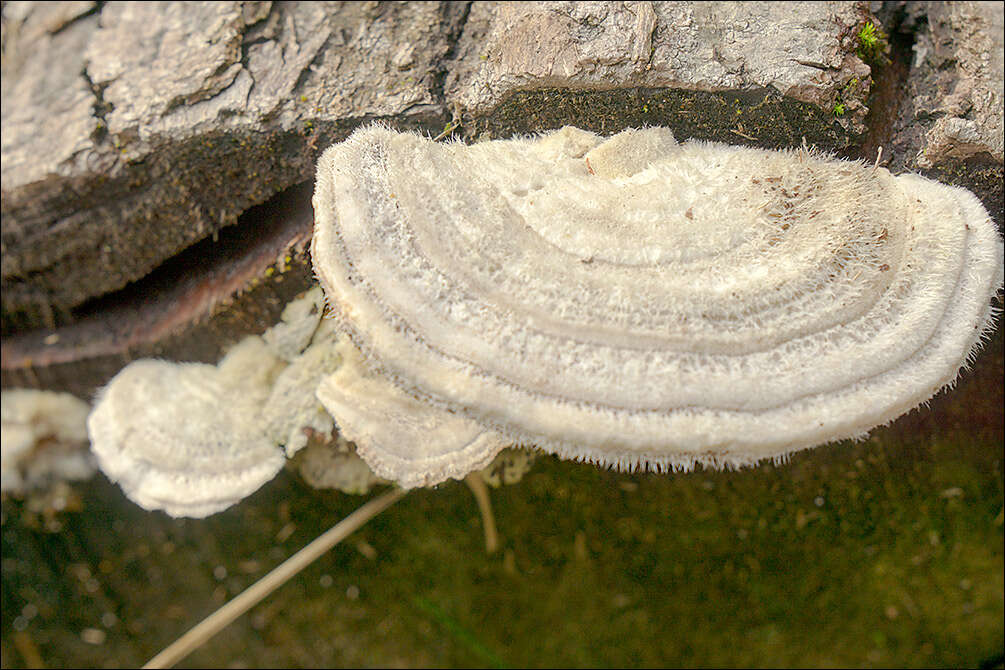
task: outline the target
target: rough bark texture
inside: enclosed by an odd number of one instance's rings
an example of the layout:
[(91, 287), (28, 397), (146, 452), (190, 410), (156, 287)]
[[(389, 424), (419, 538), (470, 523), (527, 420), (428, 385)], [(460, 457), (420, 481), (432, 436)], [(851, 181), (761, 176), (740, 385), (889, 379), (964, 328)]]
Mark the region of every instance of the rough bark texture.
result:
[(459, 63), (449, 73), (446, 90), (448, 98), (463, 111), (477, 116), (495, 108), (513, 92), (549, 88), (604, 90), (632, 87), (678, 89), (726, 93), (771, 88), (780, 96), (831, 111), (839, 92), (854, 79), (857, 83), (847, 93), (842, 126), (856, 133), (863, 132), (870, 69), (856, 54), (856, 29), (869, 17), (867, 3), (830, 2), (806, 4), (798, 12), (783, 3), (528, 2), (507, 4), (477, 3), (472, 10), (458, 46)]
[(3, 324), (5, 333), (24, 326), (54, 325), (72, 319), (72, 310), (91, 298), (117, 290), (146, 275), (170, 256), (236, 222), (238, 215), (290, 185), (310, 179), (317, 152), (363, 119), (392, 118), (405, 125), (431, 121), (443, 108), (437, 92), (444, 59), (467, 8), (447, 3), (167, 3), (112, 3), (73, 19), (63, 6), (6, 4), (4, 9), (3, 116)]
[(1003, 106), (1005, 86), (1005, 29), (1001, 4), (986, 2), (908, 3), (908, 18), (904, 26), (916, 29), (906, 93), (896, 124), (896, 133), (892, 142), (894, 168), (917, 170), (932, 178), (969, 188), (981, 196), (1000, 227), (1003, 223)]
[[(311, 231), (310, 191), (315, 160), (324, 148), (373, 118), (439, 135), (445, 127), (467, 140), (543, 130), (570, 123), (607, 134), (642, 124), (671, 126), (677, 135), (774, 148), (808, 143), (872, 161), (879, 146), (893, 171), (914, 170), (973, 189), (1002, 225), (1002, 3), (545, 3), (4, 3), (2, 10), (2, 385), (69, 390), (85, 398), (129, 361), (146, 355), (215, 362), (226, 345), (273, 324), (286, 301), (313, 281), (306, 246)], [(522, 486), (494, 494), (505, 544), (498, 561), (481, 557), (477, 512), (460, 486), (413, 494), (342, 552), (336, 551), (193, 658), (192, 665), (890, 665), (1000, 665), (1002, 644), (1002, 338), (1001, 329), (957, 388), (856, 445), (842, 444), (798, 455), (789, 466), (678, 477), (617, 474), (545, 458)], [(307, 488), (289, 472), (244, 503), (204, 522), (183, 522), (140, 511), (104, 480), (3, 504), (3, 666), (139, 664), (359, 502)], [(889, 37), (890, 49), (862, 50), (861, 30), (870, 19)]]
[(958, 160), (967, 160), (982, 154), (1001, 165), (1003, 157), (1003, 91), (1005, 87), (1003, 13), (995, 3), (957, 2), (953, 3), (923, 3), (927, 24), (920, 26), (913, 48), (913, 58), (908, 83), (908, 93), (899, 123), (896, 151), (912, 167), (929, 168)]

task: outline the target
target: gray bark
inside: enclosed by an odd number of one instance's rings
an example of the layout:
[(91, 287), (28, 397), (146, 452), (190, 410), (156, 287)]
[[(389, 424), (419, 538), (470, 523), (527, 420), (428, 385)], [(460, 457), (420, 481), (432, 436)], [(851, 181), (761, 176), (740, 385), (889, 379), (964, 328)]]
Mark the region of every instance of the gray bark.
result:
[(72, 18), (64, 6), (7, 4), (4, 8), (3, 115), (3, 313), (5, 330), (56, 323), (88, 299), (123, 288), (195, 242), (235, 223), (239, 214), (289, 186), (310, 179), (316, 154), (347, 128), (369, 118), (393, 118), (405, 125), (429, 121), (443, 109), (436, 91), (443, 62), (466, 8), (446, 3), (157, 3), (110, 3)]

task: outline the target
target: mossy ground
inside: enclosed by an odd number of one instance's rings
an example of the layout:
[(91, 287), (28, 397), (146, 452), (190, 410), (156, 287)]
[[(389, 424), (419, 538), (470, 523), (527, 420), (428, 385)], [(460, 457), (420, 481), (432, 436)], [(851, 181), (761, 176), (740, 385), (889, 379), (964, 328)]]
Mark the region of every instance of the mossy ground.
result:
[[(977, 666), (1000, 661), (1005, 639), (1003, 624), (1002, 342), (1000, 333), (958, 387), (862, 442), (837, 444), (798, 454), (787, 464), (733, 472), (663, 476), (618, 474), (543, 456), (521, 483), (491, 492), (503, 549), (486, 556), (477, 506), (462, 483), (413, 492), (325, 556), (182, 663), (182, 667), (355, 666)], [(293, 473), (286, 473), (238, 507), (203, 521), (174, 521), (136, 508), (102, 477), (80, 488), (83, 508), (54, 517), (60, 532), (47, 532), (23, 502), (4, 502), (2, 666), (130, 666), (142, 663), (214, 609), (361, 503), (359, 498), (308, 489)]]

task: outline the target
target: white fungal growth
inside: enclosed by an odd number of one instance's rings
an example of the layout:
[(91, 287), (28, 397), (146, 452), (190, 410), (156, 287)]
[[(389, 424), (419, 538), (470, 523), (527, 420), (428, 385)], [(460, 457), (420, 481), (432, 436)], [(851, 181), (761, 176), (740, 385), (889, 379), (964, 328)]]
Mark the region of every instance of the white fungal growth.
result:
[(324, 303), (322, 294), (315, 288), (288, 304), (283, 310), (280, 322), (265, 332), (262, 337), (269, 346), (284, 360), (292, 363), (310, 344), (321, 323)]
[[(980, 202), (965, 189), (804, 151), (778, 152), (700, 142), (676, 143), (666, 128), (628, 131), (607, 139), (570, 127), (533, 139), (445, 145), (373, 125), (328, 149), (318, 164), (312, 258), (326, 296), (365, 357), (365, 365), (386, 377), (326, 378), (318, 395), (378, 474), (407, 483), (430, 483), (484, 466), (506, 440), (535, 445), (560, 456), (628, 469), (687, 470), (695, 466), (736, 467), (864, 433), (914, 408), (954, 380), (991, 324), (990, 298), (1003, 284), (1002, 240)], [(459, 427), (428, 430), (422, 406), (453, 412)], [(478, 443), (479, 430), (505, 437)]]
[(87, 403), (70, 394), (29, 389), (5, 389), (0, 397), (0, 492), (22, 494), (31, 489), (42, 487), (54, 481), (87, 479), (94, 473), (95, 468), (92, 458), (85, 448), (87, 442), (86, 419), (90, 409)]
[(334, 422), (314, 395), (321, 378), (337, 369), (339, 362), (331, 322), (322, 323), (323, 296), (317, 287), (286, 307), (282, 321), (260, 337), (250, 336), (233, 348), (217, 366), (152, 360), (137, 361), (124, 368), (103, 390), (87, 423), (93, 450), (104, 473), (119, 484), (130, 498), (145, 508), (163, 510), (173, 516), (203, 517), (226, 508), (254, 492), (278, 473), (287, 458), (307, 444), (307, 430), (330, 434)]
[(353, 445), (341, 436), (333, 440), (309, 444), (299, 460), (299, 473), (310, 486), (320, 489), (336, 489), (344, 493), (360, 495), (368, 493), (372, 486), (389, 483), (376, 476), (368, 466), (357, 454)]
[[(488, 477), (509, 482), (527, 470), (527, 458), (496, 456), (515, 440), (570, 458), (630, 469), (667, 470), (746, 465), (833, 440), (858, 436), (929, 399), (967, 363), (992, 320), (989, 298), (1003, 283), (1002, 241), (980, 203), (968, 191), (806, 152), (775, 152), (695, 142), (679, 145), (667, 129), (628, 130), (607, 140), (571, 127), (534, 139), (447, 146), (377, 127), (362, 130), (326, 152), (319, 164), (313, 256), (317, 273), (345, 333), (323, 318), (320, 289), (289, 305), (278, 325), (237, 345), (217, 366), (146, 360), (128, 365), (103, 391), (87, 425), (98, 465), (140, 505), (178, 516), (204, 516), (228, 507), (260, 487), (313, 435), (330, 435), (334, 422), (377, 476), (349, 449), (307, 452), (300, 464), (319, 485), (364, 492), (381, 477), (408, 487), (432, 485), (489, 466)], [(5, 488), (9, 424), (4, 406)]]
[(121, 371), (103, 390), (88, 420), (92, 449), (104, 474), (119, 484), (129, 498), (146, 509), (160, 509), (172, 516), (202, 517), (225, 509), (253, 492), (276, 475), (286, 461), (283, 451), (265, 434), (260, 417), (273, 380), (282, 364), (259, 337), (250, 337), (238, 344), (218, 366), (151, 360), (135, 361)]
[[(258, 337), (248, 337), (232, 349), (217, 366), (156, 360), (135, 361), (120, 372), (102, 391), (87, 423), (93, 451), (103, 472), (144, 508), (164, 511), (173, 516), (202, 517), (223, 510), (254, 492), (277, 474), (287, 459), (308, 445), (309, 434), (322, 437), (298, 460), (301, 472), (310, 485), (363, 494), (374, 485), (388, 483), (376, 475), (342, 438), (358, 434), (356, 417), (367, 417), (361, 425), (378, 425), (382, 435), (400, 438), (404, 454), (416, 440), (438, 444), (449, 460), (456, 460), (457, 439), (472, 439), (482, 454), (473, 466), (488, 462), (508, 442), (465, 419), (439, 408), (422, 405), (396, 392), (390, 383), (366, 372), (360, 365), (360, 355), (346, 335), (335, 332), (332, 319), (323, 320), (324, 296), (317, 286), (287, 306), (280, 322)], [(469, 471), (439, 464), (428, 456), (422, 465), (427, 473), (402, 479), (406, 488), (463, 476)], [(346, 393), (351, 411), (342, 412), (341, 437), (332, 443), (333, 419), (316, 396), (324, 395), (333, 406)], [(518, 479), (527, 468), (526, 460), (514, 456), (500, 479), (507, 482)], [(374, 470), (393, 473), (377, 459)], [(458, 427), (470, 424), (470, 435)]]
[(487, 466), (510, 442), (474, 421), (430, 404), (423, 403), (397, 389), (387, 378), (366, 371), (359, 351), (346, 338), (337, 344), (343, 362), (335, 373), (323, 379), (317, 391), (317, 397), (336, 418), (341, 435), (356, 443), (358, 453), (378, 476), (395, 481), (404, 488), (434, 485), (451, 478), (461, 478), (470, 472)]
[[(330, 320), (322, 322), (320, 316), (323, 311), (323, 297), (319, 288), (314, 288), (302, 298), (291, 303), (284, 314), (284, 321), (266, 332), (262, 337), (279, 353), (285, 352), (290, 363), (277, 377), (262, 410), (266, 433), (274, 443), (282, 445), (288, 458), (307, 445), (307, 430), (322, 434), (330, 434), (334, 426), (332, 418), (314, 395), (322, 378), (336, 370), (342, 361), (335, 347), (336, 336)], [(299, 339), (306, 329), (301, 323), (311, 321), (314, 327), (306, 342), (301, 341), (300, 350), (295, 350), (287, 344), (289, 338), (275, 336), (276, 332), (295, 333)], [(291, 309), (303, 311), (306, 305), (315, 309), (291, 320), (286, 320), (286, 313)]]

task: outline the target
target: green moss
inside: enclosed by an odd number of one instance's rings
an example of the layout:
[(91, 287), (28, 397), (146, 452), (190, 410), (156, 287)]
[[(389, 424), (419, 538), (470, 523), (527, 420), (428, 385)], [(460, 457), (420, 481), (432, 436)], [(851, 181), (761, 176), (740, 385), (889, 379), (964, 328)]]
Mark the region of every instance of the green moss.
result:
[(866, 21), (859, 29), (856, 36), (857, 40), (856, 54), (866, 63), (873, 64), (886, 61), (886, 53), (889, 48), (886, 34), (871, 21)]
[(734, 92), (710, 92), (660, 88), (634, 88), (599, 91), (560, 89), (546, 89), (513, 92), (486, 116), (462, 119), (465, 137), (470, 140), (481, 138), (501, 138), (559, 128), (565, 125), (572, 125), (607, 136), (628, 127), (655, 125), (669, 127), (681, 141), (693, 138), (733, 143), (750, 143), (767, 148), (798, 147), (804, 140), (821, 148), (838, 151), (851, 145), (855, 138), (836, 122), (830, 110), (784, 97), (769, 89)]

